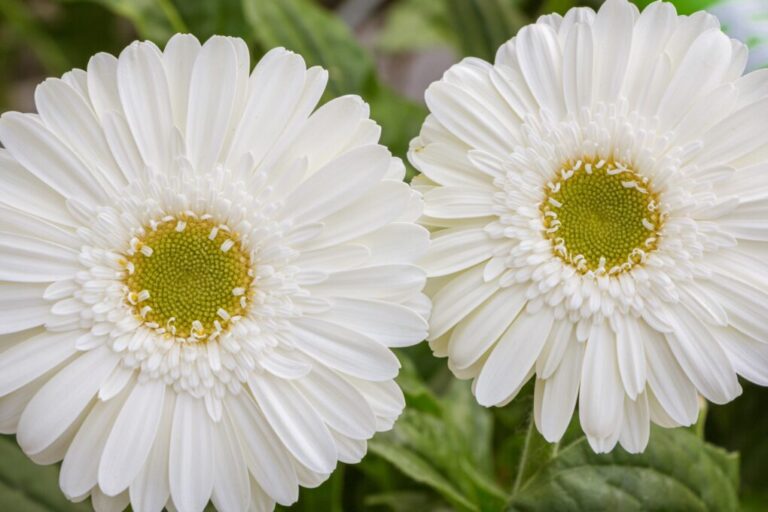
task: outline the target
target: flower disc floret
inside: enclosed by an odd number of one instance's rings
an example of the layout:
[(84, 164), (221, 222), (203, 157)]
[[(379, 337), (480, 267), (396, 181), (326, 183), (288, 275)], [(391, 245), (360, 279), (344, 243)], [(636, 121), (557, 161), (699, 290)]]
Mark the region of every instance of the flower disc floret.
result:
[(658, 195), (652, 190), (650, 180), (641, 176), (623, 164), (601, 160), (596, 162), (579, 160), (563, 167), (554, 180), (547, 183), (545, 194), (546, 199), (541, 206), (542, 218), (547, 237), (553, 241), (554, 252), (581, 272), (593, 271), (614, 274), (629, 270), (635, 265), (644, 261), (647, 253), (655, 250), (662, 224)]
[(126, 298), (143, 321), (161, 331), (190, 341), (205, 340), (223, 331), (231, 322), (244, 314), (248, 305), (247, 292), (253, 279), (249, 256), (243, 249), (235, 234), (225, 225), (219, 224), (212, 219), (181, 216), (177, 217), (169, 216), (145, 229), (142, 237), (133, 239), (126, 256), (127, 275), (125, 280), (128, 290)]

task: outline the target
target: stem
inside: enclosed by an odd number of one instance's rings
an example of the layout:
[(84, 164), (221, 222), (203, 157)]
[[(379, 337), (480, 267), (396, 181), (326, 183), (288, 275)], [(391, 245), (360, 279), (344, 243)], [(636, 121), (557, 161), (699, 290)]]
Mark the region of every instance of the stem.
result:
[(159, 5), (174, 31), (178, 33), (186, 33), (190, 32), (178, 11), (170, 0), (158, 0)]
[(512, 491), (512, 494), (515, 495), (523, 484), (523, 479), (528, 461), (535, 427), (535, 423), (531, 417), (528, 427), (522, 453), (520, 459), (516, 476)]
[(705, 428), (706, 420), (708, 412), (708, 402), (705, 400), (701, 400), (701, 403), (699, 416), (694, 428), (695, 433), (700, 439), (704, 439), (705, 432)]

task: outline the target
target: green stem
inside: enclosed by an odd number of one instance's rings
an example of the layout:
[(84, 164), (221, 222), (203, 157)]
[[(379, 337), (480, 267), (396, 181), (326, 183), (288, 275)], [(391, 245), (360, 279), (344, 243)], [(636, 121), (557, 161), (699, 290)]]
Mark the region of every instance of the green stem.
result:
[(523, 484), (523, 480), (528, 462), (528, 459), (530, 455), (532, 441), (535, 429), (535, 422), (531, 416), (528, 427), (521, 456), (519, 462), (516, 476), (512, 491), (512, 495), (515, 495)]
[(695, 433), (700, 439), (704, 439), (705, 433), (705, 427), (708, 410), (708, 402), (702, 399), (699, 416), (694, 428)]
[(183, 19), (171, 0), (158, 0), (158, 3), (174, 31), (178, 33), (189, 33), (190, 31)]

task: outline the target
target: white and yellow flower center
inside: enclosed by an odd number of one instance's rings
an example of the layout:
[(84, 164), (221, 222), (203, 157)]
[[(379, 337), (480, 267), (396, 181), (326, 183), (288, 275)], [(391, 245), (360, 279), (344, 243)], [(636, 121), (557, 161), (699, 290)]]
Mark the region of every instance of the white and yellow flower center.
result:
[(644, 262), (647, 254), (657, 248), (664, 219), (659, 206), (659, 196), (653, 189), (650, 180), (638, 174), (634, 170), (620, 162), (601, 160), (580, 160), (565, 164), (555, 179), (547, 183), (545, 190), (545, 198), (540, 207), (546, 235), (552, 242), (554, 253), (583, 273), (590, 272), (615, 274), (629, 270), (636, 265)]
[(207, 216), (178, 215), (166, 217), (144, 229), (144, 234), (131, 240), (130, 248), (125, 255), (126, 275), (124, 281), (127, 288), (126, 299), (142, 322), (160, 333), (193, 342), (211, 339), (227, 329), (229, 325), (247, 311), (253, 274), (250, 255), (243, 248), (236, 233)]

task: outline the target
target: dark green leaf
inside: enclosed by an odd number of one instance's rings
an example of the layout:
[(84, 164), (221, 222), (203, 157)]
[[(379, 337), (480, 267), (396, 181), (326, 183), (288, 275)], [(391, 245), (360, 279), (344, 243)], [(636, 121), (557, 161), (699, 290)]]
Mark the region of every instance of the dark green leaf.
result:
[[(162, 44), (175, 32), (188, 32), (189, 30), (171, 0), (87, 0), (99, 4), (115, 13), (131, 21), (141, 37)], [(58, 0), (64, 2), (68, 2), (73, 0)]]
[(616, 511), (710, 511), (725, 512), (738, 510), (738, 457), (705, 443), (684, 429), (669, 430), (654, 428), (648, 448), (641, 455), (632, 455), (619, 448), (608, 454), (596, 455), (584, 438), (564, 449), (535, 475), (522, 486), (511, 502), (509, 511)]

